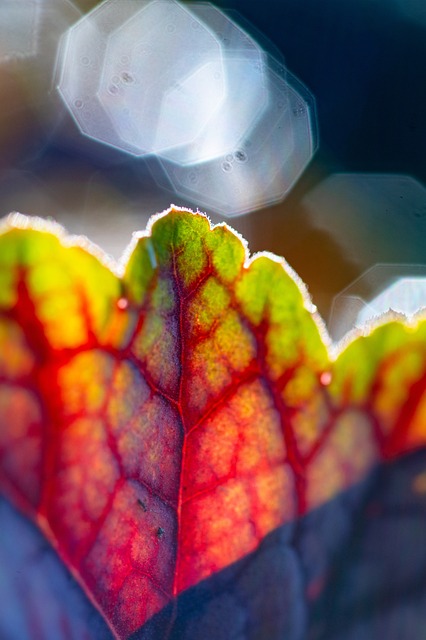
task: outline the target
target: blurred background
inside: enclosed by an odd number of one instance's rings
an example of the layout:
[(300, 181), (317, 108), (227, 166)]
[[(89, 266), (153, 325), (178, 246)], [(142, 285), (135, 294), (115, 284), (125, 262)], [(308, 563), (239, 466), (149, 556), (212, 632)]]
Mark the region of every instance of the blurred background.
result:
[(145, 228), (149, 216), (173, 204), (207, 212), (213, 222), (227, 221), (248, 240), (251, 252), (269, 250), (285, 257), (307, 285), (335, 340), (358, 322), (389, 307), (411, 314), (413, 298), (418, 307), (426, 306), (426, 5), (423, 0), (228, 0), (200, 8), (189, 3), (175, 4), (157, 0), (154, 8), (139, 0), (99, 3), (88, 0), (0, 0), (0, 216), (13, 211), (49, 217), (65, 225), (69, 231), (86, 235), (117, 259), (136, 230)]

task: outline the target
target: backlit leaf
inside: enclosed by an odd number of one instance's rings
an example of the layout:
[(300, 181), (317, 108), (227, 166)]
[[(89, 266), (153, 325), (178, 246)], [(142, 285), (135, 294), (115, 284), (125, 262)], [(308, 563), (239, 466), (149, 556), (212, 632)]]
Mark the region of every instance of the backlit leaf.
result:
[[(122, 265), (110, 265), (100, 251), (44, 223), (16, 215), (5, 220), (0, 238), (0, 484), (3, 494), (38, 526), (116, 637), (191, 638), (300, 638), (308, 624), (297, 608), (317, 602), (318, 611), (332, 585), (325, 577), (337, 548), (348, 535), (351, 519), (376, 466), (424, 446), (426, 437), (426, 322), (411, 326), (393, 321), (351, 341), (336, 358), (302, 283), (284, 261), (266, 253), (249, 259), (243, 241), (224, 224), (212, 228), (203, 215), (175, 209), (153, 219), (147, 233), (136, 236)], [(351, 504), (342, 531), (317, 536), (330, 548), (318, 573), (303, 570), (303, 535), (291, 546), (288, 533), (299, 522), (302, 529), (326, 507), (342, 500)], [(264, 587), (287, 593), (286, 620), (277, 623), (280, 606), (256, 605), (260, 584), (255, 583), (268, 569), (277, 573)], [(198, 594), (201, 585), (217, 580), (231, 584), (217, 593), (208, 606), (185, 611), (185, 594)], [(213, 628), (232, 615), (236, 630)], [(247, 610), (259, 618), (247, 630)]]

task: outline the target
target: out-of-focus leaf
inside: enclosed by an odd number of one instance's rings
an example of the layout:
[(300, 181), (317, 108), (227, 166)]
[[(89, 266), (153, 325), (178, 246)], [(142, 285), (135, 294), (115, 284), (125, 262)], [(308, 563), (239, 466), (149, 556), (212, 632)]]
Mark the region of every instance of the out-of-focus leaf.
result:
[[(371, 475), (380, 462), (392, 460), (425, 444), (426, 322), (414, 328), (393, 321), (353, 340), (336, 359), (329, 355), (326, 335), (301, 283), (284, 261), (265, 253), (249, 260), (243, 241), (223, 224), (212, 229), (206, 217), (178, 209), (153, 219), (148, 234), (136, 237), (122, 266), (107, 265), (105, 256), (48, 226), (17, 215), (6, 220), (0, 239), (0, 480), (3, 493), (38, 526), (117, 637), (190, 638), (303, 638), (312, 605), (323, 601), (341, 545), (350, 539), (350, 527)], [(190, 594), (199, 604), (196, 611), (187, 604)], [(324, 514), (330, 508), (331, 531)], [(337, 514), (349, 499), (340, 520)]]
[(383, 466), (375, 472), (368, 488), (352, 519), (353, 526), (350, 535), (334, 556), (321, 594), (311, 611), (311, 622), (308, 640), (357, 640), (381, 638), (392, 640), (424, 640), (426, 627), (426, 552), (424, 541), (426, 526), (426, 457), (424, 449)]
[(5, 500), (0, 499), (0, 596), (2, 604), (0, 619), (0, 639), (9, 640), (112, 640), (112, 635), (103, 619), (86, 597), (54, 552), (44, 536), (26, 519), (15, 511)]

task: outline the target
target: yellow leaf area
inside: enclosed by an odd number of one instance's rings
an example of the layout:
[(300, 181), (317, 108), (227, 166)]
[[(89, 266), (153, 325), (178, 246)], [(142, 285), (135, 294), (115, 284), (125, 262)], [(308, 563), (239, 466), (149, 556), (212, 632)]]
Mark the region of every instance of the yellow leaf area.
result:
[(425, 444), (426, 323), (411, 326), (393, 321), (351, 341), (337, 357), (329, 355), (328, 338), (302, 283), (283, 260), (266, 253), (249, 258), (243, 240), (225, 225), (212, 226), (204, 215), (174, 208), (152, 219), (146, 234), (136, 235), (123, 265), (110, 264), (100, 251), (81, 239), (73, 239), (54, 225), (15, 214), (4, 221), (0, 235), (0, 486), (4, 494), (37, 523), (108, 622), (116, 637), (126, 638), (180, 592), (252, 552), (269, 532), (309, 511), (364, 477), (377, 463)]

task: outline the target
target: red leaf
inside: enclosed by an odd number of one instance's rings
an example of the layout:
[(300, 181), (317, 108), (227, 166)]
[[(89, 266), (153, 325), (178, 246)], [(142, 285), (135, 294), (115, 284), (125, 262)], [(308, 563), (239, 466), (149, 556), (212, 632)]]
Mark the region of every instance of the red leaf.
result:
[[(296, 519), (363, 479), (380, 460), (391, 458), (424, 444), (426, 360), (425, 324), (414, 329), (394, 322), (352, 342), (335, 362), (328, 356), (324, 329), (312, 309), (302, 284), (283, 261), (263, 254), (248, 262), (242, 241), (223, 225), (211, 230), (204, 216), (174, 210), (152, 222), (151, 235), (138, 237), (122, 274), (105, 267), (100, 259), (68, 238), (28, 226), (28, 220), (18, 217), (8, 222), (0, 241), (0, 424), (1, 486), (4, 493), (38, 525), (118, 637), (127, 638), (184, 591), (256, 551), (267, 534)], [(322, 591), (322, 582), (310, 584), (313, 599)]]

